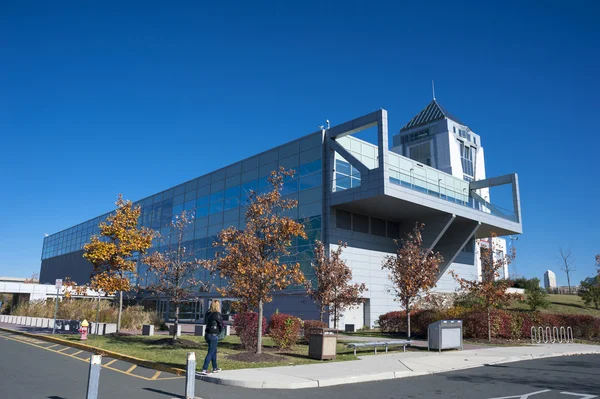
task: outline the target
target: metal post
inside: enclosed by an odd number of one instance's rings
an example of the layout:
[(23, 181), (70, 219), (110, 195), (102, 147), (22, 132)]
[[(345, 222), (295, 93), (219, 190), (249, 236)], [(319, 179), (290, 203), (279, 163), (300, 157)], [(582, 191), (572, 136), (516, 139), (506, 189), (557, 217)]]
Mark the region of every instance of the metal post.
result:
[(99, 320), (100, 302), (100, 291), (98, 291), (98, 297), (96, 321), (96, 335), (100, 334), (99, 333)]
[(102, 357), (101, 355), (93, 355), (90, 360), (90, 366), (89, 371), (87, 391), (86, 395), (86, 399), (98, 399), (99, 380), (101, 367)]
[(194, 399), (195, 395), (195, 386), (196, 364), (196, 357), (195, 352), (188, 352), (187, 355), (186, 383), (185, 398), (188, 399)]
[(54, 319), (53, 326), (52, 334), (55, 334), (56, 324), (58, 307), (59, 293), (60, 289), (58, 287), (56, 296), (55, 305)]

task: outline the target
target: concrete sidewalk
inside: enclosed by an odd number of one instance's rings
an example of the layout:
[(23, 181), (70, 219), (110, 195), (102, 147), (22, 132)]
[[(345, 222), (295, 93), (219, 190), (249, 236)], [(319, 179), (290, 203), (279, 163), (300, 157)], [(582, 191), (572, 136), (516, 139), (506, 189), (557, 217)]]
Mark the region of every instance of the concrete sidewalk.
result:
[(600, 354), (600, 345), (570, 344), (555, 344), (514, 347), (487, 347), (462, 351), (432, 352), (403, 352), (365, 356), (354, 361), (334, 362), (319, 364), (225, 371), (215, 374), (198, 377), (205, 381), (226, 385), (249, 388), (264, 388), (287, 389), (311, 388), (425, 375), (495, 364), (550, 357), (590, 354)]

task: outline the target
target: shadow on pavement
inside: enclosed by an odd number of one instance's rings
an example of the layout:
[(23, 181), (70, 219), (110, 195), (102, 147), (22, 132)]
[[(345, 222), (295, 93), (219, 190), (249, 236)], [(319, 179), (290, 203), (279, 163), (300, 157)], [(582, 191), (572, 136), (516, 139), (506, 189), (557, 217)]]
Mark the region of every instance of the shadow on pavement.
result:
[(144, 390), (149, 391), (160, 394), (162, 394), (171, 398), (180, 398), (185, 399), (185, 396), (184, 396), (170, 392), (164, 391), (159, 389), (149, 388), (145, 387), (147, 388), (143, 388)]

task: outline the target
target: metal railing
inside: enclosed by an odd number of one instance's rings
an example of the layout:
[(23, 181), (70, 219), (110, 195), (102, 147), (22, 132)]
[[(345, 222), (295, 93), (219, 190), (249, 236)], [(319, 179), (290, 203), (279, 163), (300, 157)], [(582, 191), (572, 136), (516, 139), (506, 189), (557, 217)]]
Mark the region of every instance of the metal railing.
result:
[(553, 344), (558, 343), (574, 343), (573, 331), (570, 326), (565, 327), (563, 326), (559, 327), (555, 326), (552, 327), (548, 326), (544, 327), (540, 326), (537, 327), (533, 326), (531, 328), (531, 343), (534, 344), (549, 343)]

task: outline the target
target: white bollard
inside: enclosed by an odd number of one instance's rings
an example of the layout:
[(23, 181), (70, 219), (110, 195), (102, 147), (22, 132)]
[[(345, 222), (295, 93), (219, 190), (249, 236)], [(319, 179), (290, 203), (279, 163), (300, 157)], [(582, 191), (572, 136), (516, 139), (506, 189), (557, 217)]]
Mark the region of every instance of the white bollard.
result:
[(195, 352), (188, 352), (187, 355), (186, 381), (185, 399), (195, 399), (195, 386), (196, 364), (196, 357)]
[(102, 355), (93, 355), (90, 359), (90, 366), (89, 370), (87, 391), (86, 395), (86, 399), (98, 399), (99, 380), (102, 360)]

